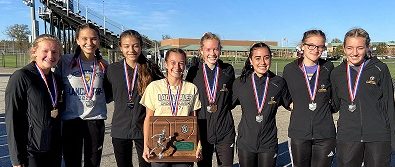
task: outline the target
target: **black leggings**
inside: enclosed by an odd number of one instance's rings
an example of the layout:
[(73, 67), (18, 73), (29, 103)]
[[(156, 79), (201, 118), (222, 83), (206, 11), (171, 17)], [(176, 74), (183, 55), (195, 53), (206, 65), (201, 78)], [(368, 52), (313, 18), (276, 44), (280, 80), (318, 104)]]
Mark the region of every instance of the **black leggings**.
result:
[(150, 167), (151, 165), (143, 159), (142, 155), (143, 151), (143, 139), (126, 139), (112, 138), (112, 142), (114, 150), (115, 157), (117, 164), (118, 167), (133, 167), (132, 159), (133, 153), (133, 149), (132, 151), (133, 145), (133, 141), (135, 146), (139, 163), (139, 167)]
[(61, 152), (59, 148), (57, 151), (43, 152), (38, 152), (28, 151), (28, 160), (27, 164), (23, 164), (24, 166), (25, 167), (60, 167), (61, 165)]
[(364, 166), (369, 167), (389, 167), (391, 159), (391, 142), (349, 142), (337, 141), (337, 167), (361, 167), (362, 162), (364, 162)]
[(220, 167), (232, 167), (233, 165), (234, 151), (234, 144), (232, 143), (225, 143), (211, 144), (207, 142), (202, 142), (202, 146), (203, 148), (202, 153), (203, 159), (197, 163), (198, 167), (211, 167), (212, 165), (212, 160), (214, 149), (215, 149), (217, 160), (217, 165)]
[(293, 166), (296, 167), (330, 167), (332, 163), (332, 160), (335, 154), (335, 146), (336, 142), (335, 139), (316, 139), (312, 140), (296, 139), (292, 138), (290, 143), (291, 147), (292, 157)]
[(62, 130), (63, 138), (63, 155), (66, 167), (81, 167), (82, 157), (82, 147), (84, 147), (84, 167), (100, 167), (101, 156), (103, 148), (104, 134), (105, 129), (104, 120), (83, 120), (78, 118), (76, 119), (63, 121), (63, 126)]
[(240, 167), (275, 167), (277, 155), (275, 151), (271, 152), (255, 153), (246, 151), (239, 149), (238, 150), (239, 163)]

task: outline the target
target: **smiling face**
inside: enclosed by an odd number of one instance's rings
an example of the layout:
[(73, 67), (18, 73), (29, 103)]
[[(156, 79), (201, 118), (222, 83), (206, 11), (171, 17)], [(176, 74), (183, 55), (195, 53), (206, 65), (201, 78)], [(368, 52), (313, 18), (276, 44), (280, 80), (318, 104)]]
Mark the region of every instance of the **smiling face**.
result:
[(170, 52), (165, 62), (165, 66), (167, 70), (167, 77), (173, 79), (177, 80), (181, 80), (183, 76), (183, 73), (185, 69), (185, 65), (186, 60), (185, 56), (180, 53), (176, 52)]
[(303, 51), (304, 60), (303, 60), (306, 65), (311, 65), (316, 64), (317, 61), (320, 57), (323, 51), (326, 49), (325, 44), (325, 40), (322, 36), (318, 35), (313, 35), (307, 38), (306, 38), (302, 45), (302, 48), (301, 48)]
[(78, 34), (78, 36), (76, 40), (77, 44), (80, 46), (83, 53), (86, 57), (90, 56), (94, 56), (96, 49), (98, 49), (100, 43), (98, 34), (97, 34), (95, 30), (88, 27), (81, 29)]
[(269, 51), (268, 48), (264, 47), (258, 47), (260, 48), (255, 48), (252, 52), (251, 58), (249, 58), (251, 64), (253, 68), (255, 73), (260, 77), (264, 75), (269, 69), (271, 64), (271, 56)]
[(216, 64), (220, 56), (221, 50), (220, 45), (218, 40), (214, 39), (207, 39), (203, 41), (203, 45), (201, 48), (201, 54), (204, 61), (204, 63), (205, 63), (210, 66), (210, 65), (213, 66)]
[(53, 67), (58, 63), (60, 56), (60, 47), (57, 42), (56, 42), (52, 40), (44, 40), (40, 42), (39, 42), (36, 47), (32, 48), (31, 52), (38, 67), (46, 73), (48, 73), (52, 67)]
[(344, 43), (344, 50), (345, 54), (347, 57), (347, 62), (352, 64), (355, 65), (359, 65), (364, 61), (365, 55), (366, 55), (368, 51), (368, 47), (366, 43), (366, 39), (362, 37), (347, 37)]
[(121, 38), (120, 47), (121, 51), (128, 62), (137, 62), (138, 58), (141, 53), (141, 46), (140, 42), (137, 38), (130, 35), (126, 36)]

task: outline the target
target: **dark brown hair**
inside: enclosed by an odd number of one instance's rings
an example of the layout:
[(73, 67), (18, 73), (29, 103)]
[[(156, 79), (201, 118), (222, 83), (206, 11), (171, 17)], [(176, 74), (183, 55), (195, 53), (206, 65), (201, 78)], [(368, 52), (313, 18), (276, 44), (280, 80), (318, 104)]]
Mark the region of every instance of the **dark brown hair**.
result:
[[(138, 73), (138, 82), (137, 86), (138, 94), (142, 96), (144, 92), (149, 83), (150, 83), (154, 80), (158, 80), (159, 79), (164, 78), (164, 76), (161, 71), (158, 65), (147, 59), (141, 52), (137, 59)], [(122, 32), (120, 36), (119, 42), (119, 46), (121, 46), (121, 42), (123, 38), (129, 37), (133, 37), (138, 39), (138, 40), (142, 49), (143, 41), (142, 36), (137, 31), (133, 30), (127, 30), (123, 32)]]
[(246, 60), (245, 65), (242, 70), (242, 72), (240, 76), (240, 80), (244, 82), (245, 82), (247, 78), (254, 70), (252, 67), (251, 63), (249, 59), (252, 58), (253, 54), (253, 51), (259, 48), (266, 48), (269, 52), (270, 57), (272, 57), (272, 53), (270, 47), (266, 44), (262, 42), (258, 42), (258, 43), (253, 44), (249, 50), (249, 58)]
[(186, 52), (183, 50), (179, 48), (172, 48), (168, 50), (165, 55), (165, 59), (166, 63), (170, 54), (171, 53), (178, 53), (184, 56), (184, 57), (186, 61)]
[[(95, 31), (98, 38), (100, 41), (100, 33), (97, 27), (91, 23), (86, 23), (81, 25), (77, 28), (75, 36), (76, 36), (76, 39), (78, 39), (80, 34), (80, 31), (87, 28), (91, 29)], [(77, 64), (77, 58), (80, 56), (81, 52), (81, 47), (78, 45), (76, 45), (74, 54), (73, 59), (71, 62), (71, 64), (72, 68), (76, 66)], [(95, 56), (99, 63), (99, 64), (103, 71), (105, 70), (106, 66), (102, 58), (101, 52), (100, 51), (98, 47), (95, 51)]]

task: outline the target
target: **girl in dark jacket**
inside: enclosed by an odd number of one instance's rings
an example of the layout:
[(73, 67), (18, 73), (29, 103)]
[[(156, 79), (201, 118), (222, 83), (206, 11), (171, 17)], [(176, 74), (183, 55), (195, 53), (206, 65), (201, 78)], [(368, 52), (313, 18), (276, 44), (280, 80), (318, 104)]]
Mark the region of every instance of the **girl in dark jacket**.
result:
[(143, 124), (145, 117), (145, 107), (140, 104), (141, 97), (149, 83), (164, 77), (158, 66), (150, 61), (142, 54), (143, 42), (142, 36), (136, 30), (127, 30), (120, 34), (120, 38), (119, 47), (125, 58), (121, 61), (109, 65), (106, 74), (105, 80), (111, 88), (112, 91), (106, 92), (107, 97), (114, 100), (114, 110), (112, 122), (111, 133), (115, 156), (118, 167), (129, 167), (133, 166), (132, 161), (132, 155), (133, 141), (136, 148), (140, 167), (146, 167), (151, 165), (142, 158), (143, 146)]
[(370, 58), (368, 55), (369, 52), (370, 40), (369, 34), (364, 30), (360, 28), (356, 28), (347, 32), (344, 39), (344, 52), (347, 58), (331, 72), (331, 82), (333, 86), (333, 101), (336, 111), (339, 111), (339, 116), (337, 136), (337, 167), (359, 167), (364, 161), (364, 166), (373, 167), (389, 167), (391, 159), (391, 143), (394, 151), (395, 142), (394, 93), (392, 80), (387, 65), (382, 62), (375, 57)]
[(233, 85), (233, 93), (232, 102), (234, 106), (240, 104), (242, 109), (242, 115), (238, 130), (238, 134), (237, 143), (240, 167), (262, 167), (260, 166), (275, 167), (276, 161), (278, 144), (277, 133), (276, 120), (275, 118), (278, 107), (281, 105), (288, 108), (290, 101), (290, 96), (286, 87), (286, 83), (284, 79), (276, 75), (269, 70), (272, 56), (270, 49), (265, 43), (256, 43), (251, 47), (249, 57), (246, 62), (240, 77), (236, 79)]
[(37, 39), (33, 42), (31, 50), (31, 56), (32, 62), (21, 69), (13, 73), (7, 85), (5, 95), (6, 124), (8, 145), (11, 162), (14, 167), (60, 167), (61, 157), (60, 128), (60, 122), (58, 110), (59, 93), (59, 79), (56, 78), (51, 70), (59, 61), (61, 52), (61, 43), (57, 38), (51, 35), (44, 34), (37, 37)]
[(324, 33), (320, 30), (309, 30), (304, 33), (301, 45), (302, 53), (302, 57), (286, 65), (283, 72), (283, 76), (287, 83), (288, 89), (291, 95), (293, 103), (293, 110), (291, 114), (290, 123), (288, 131), (288, 135), (290, 139), (290, 147), (293, 166), (298, 167), (330, 167), (335, 151), (335, 128), (332, 116), (333, 111), (330, 102), (331, 94), (330, 73), (333, 68), (333, 64), (320, 58), (322, 52), (326, 49), (325, 44), (326, 38)]
[(219, 37), (211, 32), (206, 32), (199, 42), (201, 46), (200, 51), (203, 62), (191, 67), (188, 71), (186, 80), (194, 83), (198, 87), (200, 99), (202, 103), (202, 109), (198, 113), (199, 125), (199, 129), (203, 150), (203, 159), (197, 163), (199, 167), (212, 167), (212, 158), (214, 150), (215, 150), (217, 157), (217, 164), (221, 167), (229, 167), (233, 166), (235, 129), (231, 109), (231, 87), (235, 78), (233, 67), (229, 64), (222, 62), (219, 58), (221, 51), (221, 45)]

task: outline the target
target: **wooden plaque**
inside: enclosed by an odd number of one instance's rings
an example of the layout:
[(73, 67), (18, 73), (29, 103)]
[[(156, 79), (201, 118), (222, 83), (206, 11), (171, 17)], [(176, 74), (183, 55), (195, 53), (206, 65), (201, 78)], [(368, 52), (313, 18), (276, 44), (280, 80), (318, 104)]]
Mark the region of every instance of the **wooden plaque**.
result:
[(197, 162), (196, 155), (195, 155), (197, 148), (198, 141), (197, 128), (197, 118), (194, 116), (152, 116), (150, 119), (149, 135), (148, 146), (150, 150), (151, 155), (150, 162)]

